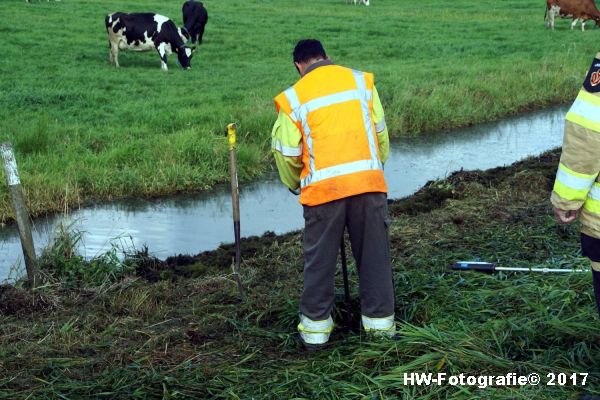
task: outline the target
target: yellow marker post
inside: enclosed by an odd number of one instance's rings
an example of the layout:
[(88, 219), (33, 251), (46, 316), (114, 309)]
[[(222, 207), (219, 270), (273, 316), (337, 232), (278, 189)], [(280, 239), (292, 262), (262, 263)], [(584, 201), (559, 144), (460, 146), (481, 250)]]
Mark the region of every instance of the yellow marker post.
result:
[(241, 258), (240, 227), (239, 194), (239, 190), (237, 173), (236, 134), (236, 123), (230, 123), (227, 127), (230, 156), (231, 186), (234, 229), (235, 245), (235, 261), (233, 267), (233, 273), (237, 284), (241, 299), (243, 302), (245, 299), (245, 292), (241, 282), (241, 279), (239, 274)]

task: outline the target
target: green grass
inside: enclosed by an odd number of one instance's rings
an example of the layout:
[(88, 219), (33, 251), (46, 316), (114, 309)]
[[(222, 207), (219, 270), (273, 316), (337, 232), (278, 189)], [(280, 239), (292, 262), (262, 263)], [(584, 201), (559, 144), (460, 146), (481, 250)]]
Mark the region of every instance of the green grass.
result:
[[(75, 205), (122, 196), (152, 196), (207, 189), (228, 178), (228, 158), (224, 135), (226, 123), (239, 122), (240, 180), (250, 180), (273, 166), (269, 153), (271, 125), (275, 117), (271, 98), (298, 79), (290, 58), (295, 41), (304, 37), (321, 38), (331, 58), (338, 63), (375, 73), (392, 136), (411, 135), (469, 125), (573, 99), (599, 43), (599, 30), (570, 31), (567, 20), (558, 21), (555, 33), (544, 28), (544, 1), (443, 0), (374, 0), (372, 7), (347, 6), (343, 0), (279, 0), (207, 2), (209, 17), (204, 43), (195, 54), (192, 71), (181, 71), (171, 56), (169, 73), (161, 73), (156, 53), (120, 52), (121, 69), (108, 65), (108, 44), (103, 20), (108, 11), (150, 11), (162, 13), (181, 23), (181, 2), (146, 1), (142, 4), (110, 0), (76, 0), (26, 3), (21, 0), (4, 0), (0, 30), (5, 38), (0, 65), (0, 141), (12, 141), (33, 215)], [(8, 192), (0, 184), (0, 221), (11, 219)]]
[[(0, 398), (14, 399), (25, 398), (185, 398), (270, 399), (274, 398), (339, 399), (573, 399), (583, 393), (600, 394), (600, 320), (596, 315), (590, 273), (554, 274), (522, 273), (485, 274), (449, 271), (448, 266), (459, 259), (478, 259), (498, 262), (502, 265), (590, 268), (579, 252), (577, 226), (558, 227), (552, 219), (548, 195), (558, 161), (557, 151), (510, 167), (481, 172), (459, 172), (443, 182), (434, 182), (414, 196), (390, 204), (390, 233), (400, 337), (398, 341), (376, 341), (359, 332), (348, 334), (334, 329), (331, 347), (318, 353), (304, 353), (291, 334), (295, 331), (298, 294), (301, 290), (302, 253), (300, 232), (278, 237), (253, 238), (244, 241), (242, 276), (249, 298), (240, 305), (229, 266), (232, 252), (231, 246), (192, 257), (175, 257), (161, 262), (142, 252), (128, 262), (138, 273), (119, 277), (112, 275), (101, 286), (81, 287), (54, 282), (34, 293), (0, 286)], [(494, 375), (539, 373), (545, 383), (547, 373), (590, 373), (586, 386), (515, 386), (507, 387), (409, 386), (402, 384), (404, 372), (442, 372), (447, 374)], [(359, 317), (358, 287), (354, 264), (349, 262), (355, 322)], [(343, 298), (341, 279), (338, 275), (335, 320), (339, 322)], [(62, 264), (65, 256), (54, 251), (54, 258)], [(84, 261), (76, 270), (86, 271)], [(44, 267), (57, 272), (52, 263)]]

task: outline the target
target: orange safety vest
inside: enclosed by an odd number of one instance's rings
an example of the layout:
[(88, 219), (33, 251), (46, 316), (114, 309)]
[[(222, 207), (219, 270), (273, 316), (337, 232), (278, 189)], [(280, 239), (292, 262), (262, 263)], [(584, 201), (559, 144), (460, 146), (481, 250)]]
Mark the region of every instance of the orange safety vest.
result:
[(371, 192), (387, 192), (373, 117), (373, 97), (374, 79), (373, 74), (358, 71), (335, 65), (325, 65), (317, 68), (304, 75), (297, 83), (280, 94), (275, 99), (277, 111), (282, 111), (290, 117), (302, 134), (302, 156), (303, 168), (300, 178), (301, 193), (300, 204), (312, 206), (355, 195)]

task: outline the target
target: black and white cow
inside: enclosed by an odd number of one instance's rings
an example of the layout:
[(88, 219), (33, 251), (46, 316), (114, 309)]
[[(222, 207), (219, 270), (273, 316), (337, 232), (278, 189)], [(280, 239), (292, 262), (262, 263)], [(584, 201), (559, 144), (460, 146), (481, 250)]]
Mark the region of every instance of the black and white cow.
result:
[(109, 57), (110, 63), (119, 68), (118, 57), (119, 50), (149, 51), (156, 48), (161, 60), (161, 67), (164, 71), (168, 71), (167, 62), (167, 56), (173, 52), (177, 54), (180, 65), (185, 69), (191, 68), (190, 63), (192, 56), (193, 50), (185, 46), (187, 39), (181, 29), (177, 27), (173, 21), (162, 15), (151, 13), (126, 13), (116, 12), (106, 16), (105, 23), (108, 35), (110, 52)]
[(204, 32), (205, 26), (208, 20), (208, 14), (202, 2), (198, 2), (194, 0), (188, 0), (183, 5), (182, 9), (184, 26), (191, 36), (191, 43), (194, 44), (201, 44)]

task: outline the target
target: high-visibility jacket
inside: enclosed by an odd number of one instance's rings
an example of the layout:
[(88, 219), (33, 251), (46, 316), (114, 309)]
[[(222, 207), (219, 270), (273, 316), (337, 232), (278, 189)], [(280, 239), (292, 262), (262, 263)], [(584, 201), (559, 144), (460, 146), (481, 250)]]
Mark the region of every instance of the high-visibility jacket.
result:
[(295, 124), (302, 134), (302, 169), (300, 175), (300, 184), (301, 190), (300, 203), (312, 206), (355, 195), (370, 192), (387, 192), (378, 143), (377, 132), (373, 117), (373, 101), (374, 79), (372, 74), (353, 70), (345, 67), (330, 64), (318, 67), (305, 74), (297, 83), (280, 94), (275, 99), (277, 111), (282, 112)]
[(575, 101), (568, 112), (566, 117), (564, 138), (561, 157), (551, 198), (552, 205), (563, 210), (580, 210), (581, 231), (585, 234), (600, 239), (600, 81), (600, 51), (594, 60), (582, 87)]

